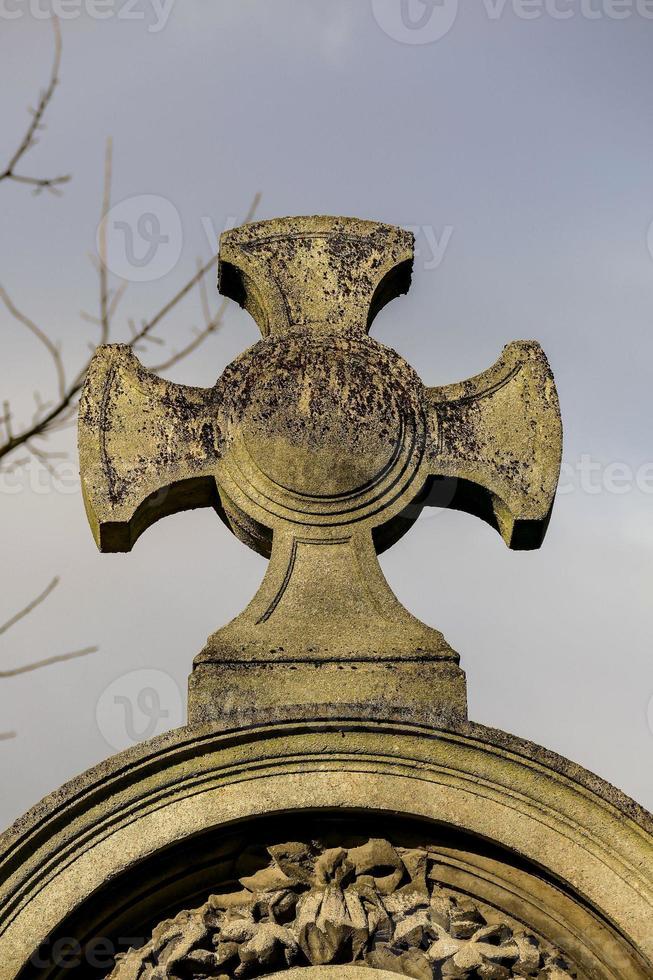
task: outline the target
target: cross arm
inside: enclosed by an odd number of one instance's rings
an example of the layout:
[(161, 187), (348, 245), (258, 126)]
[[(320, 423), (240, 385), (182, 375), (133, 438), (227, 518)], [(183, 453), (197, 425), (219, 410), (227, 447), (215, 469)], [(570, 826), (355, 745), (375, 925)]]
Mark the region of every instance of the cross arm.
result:
[(553, 376), (544, 352), (536, 342), (520, 341), (507, 345), (498, 361), (488, 370), (464, 382), (427, 389), (429, 432), (427, 463), (431, 478), (424, 502), (466, 511), (484, 519), (498, 530), (509, 547), (522, 550), (540, 547), (546, 531), (559, 476), (562, 445), (562, 431), (558, 399)]
[(92, 360), (80, 400), (78, 435), (82, 490), (87, 514), (98, 548), (107, 552), (129, 551), (144, 530), (161, 517), (195, 507), (217, 505), (217, 493), (213, 474), (219, 455), (220, 429), (217, 421), (216, 394), (213, 389), (196, 388), (169, 382), (146, 370), (127, 345), (106, 345), (98, 348)]

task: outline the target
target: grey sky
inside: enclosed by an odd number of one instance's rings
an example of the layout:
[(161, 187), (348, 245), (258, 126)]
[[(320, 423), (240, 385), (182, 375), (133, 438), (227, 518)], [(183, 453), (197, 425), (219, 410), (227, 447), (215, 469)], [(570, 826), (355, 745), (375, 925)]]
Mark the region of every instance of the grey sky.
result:
[[(560, 0), (526, 20), (537, 8), (477, 0), (462, 4), (448, 33), (432, 43), (405, 43), (388, 0), (176, 0), (169, 9), (139, 0), (126, 20), (124, 0), (109, 1), (104, 21), (91, 16), (90, 0), (68, 0), (61, 82), (40, 141), (21, 169), (43, 176), (72, 170), (73, 179), (59, 199), (3, 182), (0, 278), (18, 305), (62, 340), (69, 364), (82, 357), (95, 333), (77, 314), (97, 307), (96, 280), (86, 254), (95, 246), (105, 136), (114, 136), (114, 202), (150, 194), (172, 203), (182, 225), (167, 247), (181, 254), (171, 271), (153, 281), (130, 283), (118, 324), (160, 306), (210, 250), (208, 232), (239, 220), (257, 189), (263, 192), (259, 218), (296, 213), (350, 214), (419, 228), (412, 292), (382, 311), (373, 334), (405, 355), (429, 384), (448, 383), (489, 367), (509, 340), (534, 337), (543, 344), (556, 376), (565, 424), (565, 475), (547, 539), (540, 553), (511, 554), (492, 530), (464, 514), (432, 511), (381, 561), (390, 583), (411, 611), (443, 631), (467, 670), (471, 717), (554, 748), (612, 781), (649, 807), (653, 806), (653, 660), (651, 653), (653, 455), (651, 446), (653, 262), (646, 240), (653, 213), (653, 26), (644, 3)], [(102, 651), (86, 659), (0, 682), (0, 730), (16, 729), (18, 738), (0, 743), (0, 823), (6, 824), (45, 793), (113, 751), (104, 737), (126, 724), (113, 695), (132, 691), (143, 676), (161, 680), (160, 703), (173, 723), (180, 721), (174, 694), (158, 674), (124, 678), (133, 669), (165, 671), (183, 691), (192, 660), (208, 634), (241, 609), (254, 592), (266, 564), (235, 541), (209, 510), (169, 518), (147, 531), (131, 555), (101, 556), (96, 552), (70, 471), (75, 466), (73, 432), (50, 446), (71, 449), (67, 493), (33, 471), (3, 481), (0, 502), (4, 570), (0, 619), (8, 617), (59, 572), (63, 584), (40, 609), (0, 640), (0, 669), (96, 642)], [(50, 65), (52, 37), (33, 0), (0, 3), (0, 161), (10, 156)], [(35, 341), (2, 311), (2, 395), (27, 419), (34, 388), (52, 386), (52, 368)], [(210, 385), (227, 362), (258, 337), (252, 320), (234, 306), (221, 333), (170, 376), (188, 383)], [(194, 300), (178, 310), (161, 334), (180, 344), (200, 317)], [(410, 14), (434, 25), (422, 0), (411, 0)], [(136, 199), (119, 213), (131, 220), (141, 206)], [(456, 13), (449, 0), (432, 17)]]

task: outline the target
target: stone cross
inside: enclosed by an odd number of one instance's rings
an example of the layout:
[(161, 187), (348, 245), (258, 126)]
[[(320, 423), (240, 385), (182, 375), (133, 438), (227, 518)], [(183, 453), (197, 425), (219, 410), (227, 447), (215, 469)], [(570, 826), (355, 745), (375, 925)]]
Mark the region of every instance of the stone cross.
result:
[(240, 716), (247, 710), (261, 713), (349, 711), (379, 714), (390, 709), (417, 718), (466, 714), (464, 673), (442, 634), (418, 621), (395, 599), (376, 558), (410, 528), (425, 505), (449, 506), (478, 515), (498, 530), (509, 548), (538, 548), (547, 527), (559, 473), (562, 431), (556, 389), (546, 357), (537, 342), (511, 342), (492, 367), (471, 379), (442, 387), (426, 387), (402, 356), (367, 335), (378, 310), (410, 286), (414, 236), (400, 228), (350, 218), (294, 217), (246, 225), (221, 235), (218, 289), (251, 312), (263, 337), (228, 366), (212, 389), (176, 385), (147, 371), (127, 345), (103, 345), (94, 356), (82, 396), (79, 415), (79, 445), (84, 502), (95, 539), (101, 551), (129, 551), (143, 530), (163, 516), (191, 508), (210, 505), (239, 539), (270, 560), (262, 586), (242, 614), (212, 635), (195, 661), (189, 710), (192, 721)]

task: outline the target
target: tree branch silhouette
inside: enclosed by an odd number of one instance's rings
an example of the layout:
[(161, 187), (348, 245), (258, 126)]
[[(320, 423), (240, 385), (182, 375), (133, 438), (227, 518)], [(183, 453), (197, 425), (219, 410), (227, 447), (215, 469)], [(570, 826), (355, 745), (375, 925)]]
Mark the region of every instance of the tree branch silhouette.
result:
[[(0, 670), (0, 679), (6, 679), (36, 670), (57, 663), (81, 657), (98, 651), (99, 646), (89, 646), (78, 650), (72, 651), (29, 662), (23, 665), (13, 668)], [(20, 610), (0, 625), (0, 635), (7, 633), (12, 627), (31, 613), (50, 596), (59, 584), (59, 577), (55, 576), (48, 584), (43, 591), (30, 601)], [(0, 740), (6, 740), (15, 737), (16, 733), (12, 731), (0, 732)]]
[(59, 186), (70, 179), (70, 175), (63, 175), (47, 178), (41, 178), (17, 173), (15, 169), (22, 159), (38, 142), (37, 133), (44, 128), (43, 118), (52, 99), (56, 88), (59, 82), (59, 70), (61, 61), (62, 43), (59, 22), (57, 16), (51, 16), (54, 34), (54, 57), (49, 82), (47, 88), (41, 92), (36, 109), (30, 109), (32, 119), (23, 138), (5, 168), (0, 174), (0, 181), (8, 180), (32, 186), (36, 194), (46, 190), (55, 193), (59, 193)]
[[(16, 304), (7, 289), (0, 283), (0, 300), (10, 317), (35, 338), (51, 362), (54, 373), (53, 389), (47, 400), (37, 391), (34, 396), (35, 405), (31, 421), (21, 424), (17, 423), (9, 398), (3, 399), (0, 417), (0, 469), (11, 470), (24, 465), (34, 458), (54, 477), (56, 473), (51, 462), (66, 455), (50, 449), (44, 444), (48, 437), (70, 425), (75, 417), (78, 399), (96, 344), (91, 344), (91, 353), (71, 370), (66, 364), (59, 343), (54, 340), (46, 327), (36, 322)], [(204, 322), (202, 329), (193, 329), (191, 339), (150, 370), (164, 371), (190, 355), (221, 327), (226, 310), (226, 300), (221, 301), (216, 311), (211, 313), (205, 278), (216, 262), (217, 253), (206, 262), (198, 262), (196, 272), (152, 315), (136, 326), (132, 318), (127, 320), (130, 334), (124, 342), (135, 349), (142, 349), (147, 343), (165, 345), (165, 341), (153, 332), (194, 289), (198, 289)], [(17, 170), (29, 152), (38, 142), (38, 134), (44, 127), (44, 118), (58, 85), (62, 51), (61, 33), (58, 19), (53, 16), (54, 56), (48, 85), (41, 93), (27, 130), (4, 169), (0, 171), (0, 180), (31, 186), (36, 194), (46, 190), (59, 195), (61, 186), (71, 178), (69, 174), (50, 177), (31, 176)], [(83, 313), (82, 318), (99, 328), (98, 344), (113, 340), (115, 315), (127, 287), (126, 281), (112, 287), (107, 260), (106, 219), (111, 205), (112, 167), (112, 144), (109, 138), (106, 148), (97, 256), (92, 256), (98, 275), (98, 316)], [(98, 646), (89, 647), (36, 660), (21, 666), (0, 671), (0, 679), (5, 679), (95, 652)], [(0, 626), (0, 636), (5, 634), (46, 600), (60, 582), (56, 575), (42, 592)], [(261, 197), (257, 192), (243, 220), (250, 221), (254, 216)], [(13, 738), (16, 732), (0, 732), (0, 741)]]
[[(22, 447), (48, 469), (56, 455), (46, 450), (37, 441), (67, 426), (76, 413), (78, 395), (83, 385), (92, 355), (87, 357), (69, 380), (59, 345), (54, 343), (46, 331), (18, 308), (4, 287), (0, 283), (0, 300), (13, 318), (35, 336), (47, 352), (52, 362), (56, 379), (56, 393), (46, 402), (37, 392), (35, 412), (30, 423), (15, 430), (10, 402), (6, 399), (0, 421), (2, 432), (0, 439), (0, 462)], [(155, 372), (166, 370), (194, 352), (205, 340), (222, 326), (227, 307), (226, 301), (222, 300), (214, 314), (210, 314), (204, 279), (208, 272), (215, 267), (217, 252), (208, 261), (198, 264), (197, 270), (154, 315), (142, 321), (137, 328), (129, 318), (131, 334), (124, 342), (136, 350), (143, 348), (145, 342), (164, 343), (153, 331), (197, 286), (205, 319), (203, 327), (195, 331), (190, 341), (161, 362), (150, 367)], [(114, 288), (109, 287), (105, 218), (110, 208), (112, 172), (112, 144), (109, 138), (105, 156), (104, 184), (98, 240), (98, 255), (93, 258), (98, 275), (99, 295), (98, 316), (83, 313), (83, 319), (99, 327), (99, 344), (108, 342), (113, 338), (115, 313), (126, 289), (126, 282)], [(244, 218), (245, 223), (253, 218), (260, 199), (257, 192)], [(28, 457), (21, 457), (16, 465), (22, 465)]]

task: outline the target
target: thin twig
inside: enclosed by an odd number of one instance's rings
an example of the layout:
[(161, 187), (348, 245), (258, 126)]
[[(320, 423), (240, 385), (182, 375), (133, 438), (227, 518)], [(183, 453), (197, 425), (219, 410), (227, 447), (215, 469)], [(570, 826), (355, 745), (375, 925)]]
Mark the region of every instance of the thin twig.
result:
[(53, 656), (24, 665), (20, 667), (4, 671), (0, 671), (0, 679), (4, 679), (16, 676), (39, 669), (43, 667), (81, 657), (99, 651), (99, 646), (91, 646), (80, 650)]
[[(202, 310), (206, 327), (211, 320), (210, 307), (208, 293), (206, 286), (206, 280), (203, 276), (199, 281), (198, 288)], [(198, 270), (203, 266), (200, 258), (196, 259), (196, 266)]]
[[(199, 267), (195, 274), (152, 318), (145, 322), (130, 342), (132, 346), (144, 337), (180, 302), (214, 265), (218, 257), (217, 251), (208, 261)], [(256, 193), (245, 217), (243, 223), (248, 223), (252, 220), (261, 198), (261, 193)]]
[(63, 175), (52, 178), (38, 178), (16, 173), (15, 168), (23, 157), (37, 142), (36, 134), (43, 126), (43, 117), (52, 98), (59, 79), (62, 45), (60, 28), (58, 18), (53, 16), (52, 21), (55, 41), (54, 50), (54, 59), (48, 86), (41, 94), (37, 107), (32, 113), (32, 120), (21, 142), (3, 172), (0, 173), (0, 181), (9, 180), (33, 186), (36, 193), (46, 189), (56, 193), (58, 186), (70, 180), (70, 175)]
[(51, 465), (50, 460), (55, 459), (61, 459), (66, 458), (66, 454), (61, 452), (44, 451), (41, 447), (35, 445), (33, 441), (29, 441), (26, 446), (34, 457), (35, 457), (54, 480), (56, 480), (58, 475), (54, 467)]
[(102, 208), (98, 236), (98, 252), (99, 260), (98, 269), (100, 288), (100, 343), (103, 344), (107, 342), (110, 332), (110, 315), (108, 279), (106, 231), (106, 220), (110, 205), (112, 168), (112, 141), (110, 136), (106, 144), (103, 191)]
[(15, 738), (17, 733), (14, 731), (9, 731), (7, 732), (0, 732), (0, 741), (9, 740)]
[(217, 331), (222, 325), (223, 318), (229, 301), (225, 298), (221, 302), (215, 317), (208, 322), (203, 330), (199, 331), (191, 341), (177, 352), (173, 352), (169, 358), (162, 362), (153, 366), (148, 365), (148, 370), (157, 373), (167, 370), (197, 349), (206, 339), (209, 335)]
[(3, 411), (4, 413), (0, 421), (4, 425), (7, 440), (12, 438), (12, 427), (11, 423), (12, 415), (9, 402), (6, 399), (3, 403)]
[(61, 399), (65, 394), (66, 385), (65, 370), (59, 349), (43, 329), (17, 308), (2, 285), (0, 283), (0, 298), (11, 315), (28, 329), (47, 349), (54, 363), (57, 376), (58, 395)]
[(0, 636), (6, 632), (18, 622), (29, 614), (49, 596), (59, 583), (59, 577), (55, 576), (42, 592), (29, 602), (25, 607), (15, 614), (8, 620), (4, 624), (0, 625)]
[(125, 281), (119, 285), (116, 289), (112, 291), (107, 311), (107, 317), (110, 323), (111, 322), (118, 306), (126, 290), (128, 283)]
[[(5, 679), (33, 671), (57, 663), (81, 657), (98, 651), (99, 646), (90, 646), (82, 649), (53, 656), (29, 663), (18, 667), (0, 671), (0, 679)], [(0, 635), (5, 633), (17, 623), (28, 615), (48, 597), (59, 583), (59, 577), (55, 576), (44, 590), (0, 627)], [(15, 736), (15, 732), (0, 733), (0, 739), (11, 738)]]

